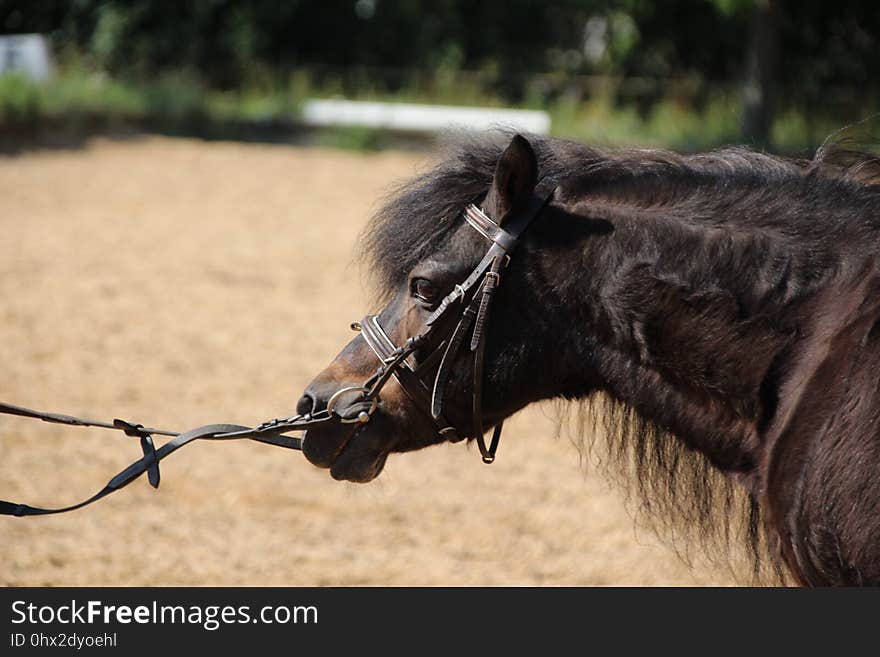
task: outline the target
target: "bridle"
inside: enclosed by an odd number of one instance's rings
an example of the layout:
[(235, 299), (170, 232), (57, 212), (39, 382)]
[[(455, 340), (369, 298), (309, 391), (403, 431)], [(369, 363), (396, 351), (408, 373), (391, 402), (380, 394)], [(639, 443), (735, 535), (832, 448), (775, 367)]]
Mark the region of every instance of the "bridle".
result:
[[(486, 328), (492, 301), (501, 280), (501, 276), (520, 237), (549, 201), (558, 185), (554, 179), (543, 178), (526, 205), (495, 223), (473, 203), (464, 210), (464, 220), (491, 244), (473, 271), (445, 297), (427, 319), (423, 330), (397, 347), (380, 324), (378, 315), (369, 315), (351, 327), (360, 331), (367, 344), (380, 361), (379, 370), (360, 388), (349, 388), (350, 392), (361, 391), (365, 400), (378, 398), (378, 393), (392, 375), (415, 406), (427, 413), (441, 437), (454, 443), (470, 436), (477, 442), (483, 461), (488, 464), (494, 461), (504, 422), (495, 425), (490, 445), (485, 445), (482, 406), (483, 370), (486, 341)], [(467, 342), (468, 350), (473, 356), (473, 376), (471, 408), (472, 421), (470, 427), (456, 427), (443, 416), (445, 396), (455, 361)], [(436, 335), (457, 312), (458, 319), (449, 335)], [(415, 355), (429, 352), (417, 361)]]
[[(285, 448), (302, 450), (303, 439), (282, 435), (293, 431), (305, 431), (332, 424), (368, 423), (378, 407), (381, 390), (393, 376), (411, 401), (428, 415), (442, 437), (453, 442), (475, 437), (484, 463), (493, 463), (504, 423), (496, 424), (489, 446), (485, 442), (482, 415), (483, 369), (487, 323), (492, 300), (520, 236), (548, 203), (558, 185), (554, 179), (543, 178), (525, 205), (496, 223), (475, 205), (469, 205), (463, 212), (465, 222), (491, 243), (486, 253), (472, 272), (445, 297), (427, 319), (422, 331), (397, 347), (380, 324), (378, 315), (369, 315), (351, 327), (359, 331), (380, 362), (377, 371), (360, 386), (341, 388), (329, 398), (325, 408), (314, 412), (270, 420), (254, 428), (233, 424), (208, 424), (183, 433), (147, 427), (118, 419), (108, 423), (62, 414), (38, 411), (0, 401), (0, 413), (32, 418), (51, 423), (117, 430), (139, 439), (143, 456), (116, 475), (96, 494), (76, 504), (59, 508), (43, 508), (0, 500), (0, 515), (27, 516), (63, 513), (84, 507), (126, 486), (146, 472), (151, 486), (158, 487), (160, 481), (159, 462), (182, 447), (197, 440), (225, 440), (248, 439)], [(454, 364), (469, 335), (469, 350), (473, 355), (472, 421), (469, 427), (457, 427), (445, 419), (443, 412), (445, 395)], [(358, 397), (340, 411), (336, 408), (345, 395), (357, 393)], [(170, 440), (157, 449), (153, 442), (152, 435), (171, 436)], [(458, 320), (449, 334), (441, 335), (442, 327), (455, 319), (457, 312)], [(429, 350), (426, 356), (416, 361), (416, 354)]]

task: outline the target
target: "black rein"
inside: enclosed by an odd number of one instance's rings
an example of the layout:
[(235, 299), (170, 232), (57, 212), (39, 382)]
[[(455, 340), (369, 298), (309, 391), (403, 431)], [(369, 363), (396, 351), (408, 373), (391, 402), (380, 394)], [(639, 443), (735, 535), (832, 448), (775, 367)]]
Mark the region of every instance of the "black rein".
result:
[[(199, 439), (214, 440), (247, 439), (296, 450), (303, 448), (301, 438), (281, 435), (291, 431), (301, 431), (336, 421), (337, 416), (327, 413), (270, 420), (254, 428), (232, 424), (209, 424), (181, 433), (148, 427), (118, 419), (110, 423), (83, 419), (67, 415), (42, 412), (0, 402), (0, 413), (33, 418), (47, 422), (74, 426), (95, 427), (123, 431), (126, 435), (139, 438), (143, 456), (131, 464), (110, 480), (105, 487), (86, 500), (70, 506), (59, 508), (42, 508), (0, 500), (0, 515), (24, 516), (56, 514), (74, 510), (88, 505), (126, 486), (146, 472), (150, 483), (154, 487), (158, 487), (160, 481), (159, 462), (180, 448)], [(153, 435), (172, 436), (170, 440), (157, 449), (152, 439)]]

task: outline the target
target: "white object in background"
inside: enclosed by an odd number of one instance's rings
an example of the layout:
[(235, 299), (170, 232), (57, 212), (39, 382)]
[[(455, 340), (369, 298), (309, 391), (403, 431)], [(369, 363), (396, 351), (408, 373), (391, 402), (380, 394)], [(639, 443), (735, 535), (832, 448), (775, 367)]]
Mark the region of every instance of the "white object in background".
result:
[(550, 127), (550, 116), (542, 111), (413, 104), (334, 100), (308, 100), (303, 106), (301, 118), (307, 125), (318, 126), (350, 125), (404, 131), (432, 132), (451, 129), (479, 131), (502, 127), (537, 134), (548, 134)]
[(51, 76), (52, 70), (51, 56), (47, 40), (42, 34), (24, 34), (22, 35), (10, 35), (0, 36), (0, 75), (13, 72), (22, 74), (36, 81), (45, 81)]

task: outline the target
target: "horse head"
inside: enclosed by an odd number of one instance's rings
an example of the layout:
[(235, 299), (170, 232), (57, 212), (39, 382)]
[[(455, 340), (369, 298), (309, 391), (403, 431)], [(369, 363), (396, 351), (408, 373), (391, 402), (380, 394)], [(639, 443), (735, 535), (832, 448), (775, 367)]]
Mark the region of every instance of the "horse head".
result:
[[(543, 238), (554, 231), (536, 229), (531, 223), (552, 222), (554, 182), (539, 183), (539, 162), (529, 142), (517, 134), (497, 158), (492, 175), (476, 179), (450, 196), (461, 199), (458, 205), (444, 197), (443, 172), (435, 170), (433, 184), (415, 184), (401, 194), (367, 236), (374, 256), (386, 273), (387, 303), (382, 311), (362, 321), (361, 331), (307, 387), (296, 409), (301, 413), (319, 414), (330, 406), (341, 415), (366, 421), (332, 424), (307, 432), (303, 451), (312, 464), (329, 469), (334, 478), (365, 482), (379, 475), (389, 454), (422, 448), (439, 442), (475, 438), (482, 444), (483, 430), (498, 426), (504, 419), (532, 401), (560, 393), (560, 366), (550, 318), (554, 300), (540, 280), (541, 261), (553, 257)], [(398, 355), (399, 367), (383, 386), (374, 411), (363, 382), (376, 379), (377, 367), (392, 360)], [(393, 351), (418, 338), (409, 354)], [(484, 460), (492, 460), (489, 450), (483, 446)], [(467, 203), (481, 204), (465, 212)]]

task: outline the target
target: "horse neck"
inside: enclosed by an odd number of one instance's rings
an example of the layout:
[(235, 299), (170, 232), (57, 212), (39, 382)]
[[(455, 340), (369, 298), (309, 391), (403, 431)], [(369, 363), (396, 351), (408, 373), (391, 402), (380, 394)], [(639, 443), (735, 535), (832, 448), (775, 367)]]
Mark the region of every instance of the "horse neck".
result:
[(591, 353), (591, 368), (598, 377), (598, 387), (648, 421), (679, 438), (688, 447), (701, 452), (720, 470), (747, 480), (756, 471), (761, 445), (761, 431), (775, 413), (778, 361), (793, 333), (793, 323), (784, 314), (787, 281), (796, 276), (797, 266), (785, 257), (775, 257), (773, 239), (716, 221), (703, 225), (670, 206), (663, 209), (602, 207), (593, 204), (589, 215), (607, 218), (615, 229), (607, 235), (590, 237), (576, 247), (587, 264), (576, 283), (589, 289), (582, 312), (591, 328), (582, 335), (581, 353)]

